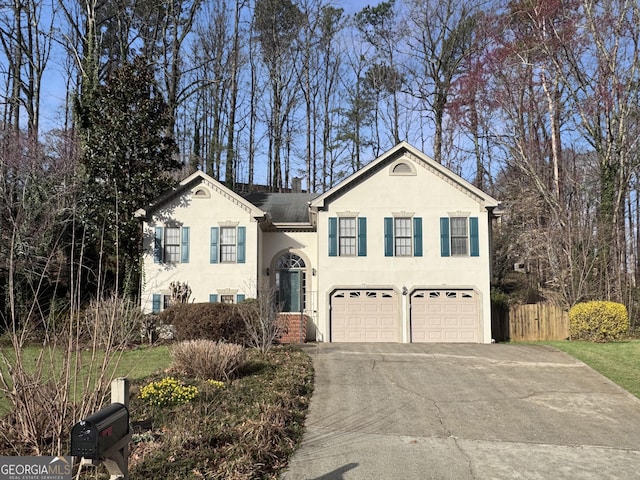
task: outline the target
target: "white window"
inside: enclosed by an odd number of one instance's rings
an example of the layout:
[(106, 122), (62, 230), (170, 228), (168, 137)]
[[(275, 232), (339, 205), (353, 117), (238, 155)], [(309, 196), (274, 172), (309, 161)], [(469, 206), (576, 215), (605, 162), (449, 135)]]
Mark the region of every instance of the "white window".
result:
[(165, 227), (164, 252), (164, 259), (166, 263), (180, 263), (180, 228), (174, 227)]
[(394, 248), (395, 256), (412, 256), (412, 218), (394, 218)]
[(339, 256), (356, 256), (357, 253), (356, 248), (356, 218), (350, 217), (341, 217), (339, 220)]
[(226, 294), (220, 296), (220, 301), (221, 303), (232, 304), (234, 303), (234, 295), (226, 295)]
[(229, 262), (236, 262), (236, 227), (221, 227), (220, 232), (220, 259), (222, 263)]
[(451, 246), (451, 255), (468, 255), (468, 219), (465, 217), (450, 217), (450, 224)]

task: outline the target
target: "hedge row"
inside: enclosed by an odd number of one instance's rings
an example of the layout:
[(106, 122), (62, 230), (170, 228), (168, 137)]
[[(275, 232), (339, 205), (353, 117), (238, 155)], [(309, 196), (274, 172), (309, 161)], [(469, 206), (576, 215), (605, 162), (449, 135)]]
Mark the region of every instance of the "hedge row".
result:
[(165, 325), (174, 325), (177, 341), (203, 339), (246, 345), (248, 337), (245, 323), (238, 309), (245, 308), (242, 304), (238, 305), (218, 303), (181, 303), (172, 306), (158, 315), (158, 320)]

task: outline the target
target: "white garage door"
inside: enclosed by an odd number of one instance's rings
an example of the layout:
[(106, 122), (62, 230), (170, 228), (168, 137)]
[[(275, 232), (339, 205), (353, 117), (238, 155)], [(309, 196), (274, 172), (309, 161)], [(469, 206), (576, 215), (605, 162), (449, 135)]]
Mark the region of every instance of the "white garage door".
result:
[(479, 339), (479, 319), (478, 296), (473, 290), (448, 289), (446, 290), (427, 290), (414, 292), (411, 297), (411, 342), (460, 342), (477, 343)]
[(401, 338), (401, 330), (398, 306), (399, 302), (395, 292), (391, 290), (357, 290), (345, 289), (334, 292), (331, 297), (331, 342), (399, 342)]

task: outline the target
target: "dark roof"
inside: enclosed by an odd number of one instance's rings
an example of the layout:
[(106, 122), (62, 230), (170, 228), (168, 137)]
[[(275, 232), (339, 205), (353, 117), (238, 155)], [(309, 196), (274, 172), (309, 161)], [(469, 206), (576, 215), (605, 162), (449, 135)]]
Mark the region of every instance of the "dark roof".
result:
[(245, 199), (263, 211), (268, 212), (271, 218), (274, 223), (309, 223), (309, 202), (319, 195), (316, 193), (251, 193), (242, 195)]

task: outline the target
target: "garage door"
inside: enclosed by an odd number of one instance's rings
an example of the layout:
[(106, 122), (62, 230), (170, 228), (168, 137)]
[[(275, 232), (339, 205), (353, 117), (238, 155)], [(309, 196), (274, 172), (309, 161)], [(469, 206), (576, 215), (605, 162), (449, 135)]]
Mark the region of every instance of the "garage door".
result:
[(345, 289), (334, 292), (331, 297), (331, 342), (399, 342), (401, 338), (401, 330), (398, 306), (399, 302), (395, 292), (391, 290), (375, 290)]
[(477, 343), (479, 339), (479, 319), (478, 296), (473, 290), (448, 289), (446, 290), (427, 290), (414, 292), (411, 297), (411, 342), (462, 342)]

